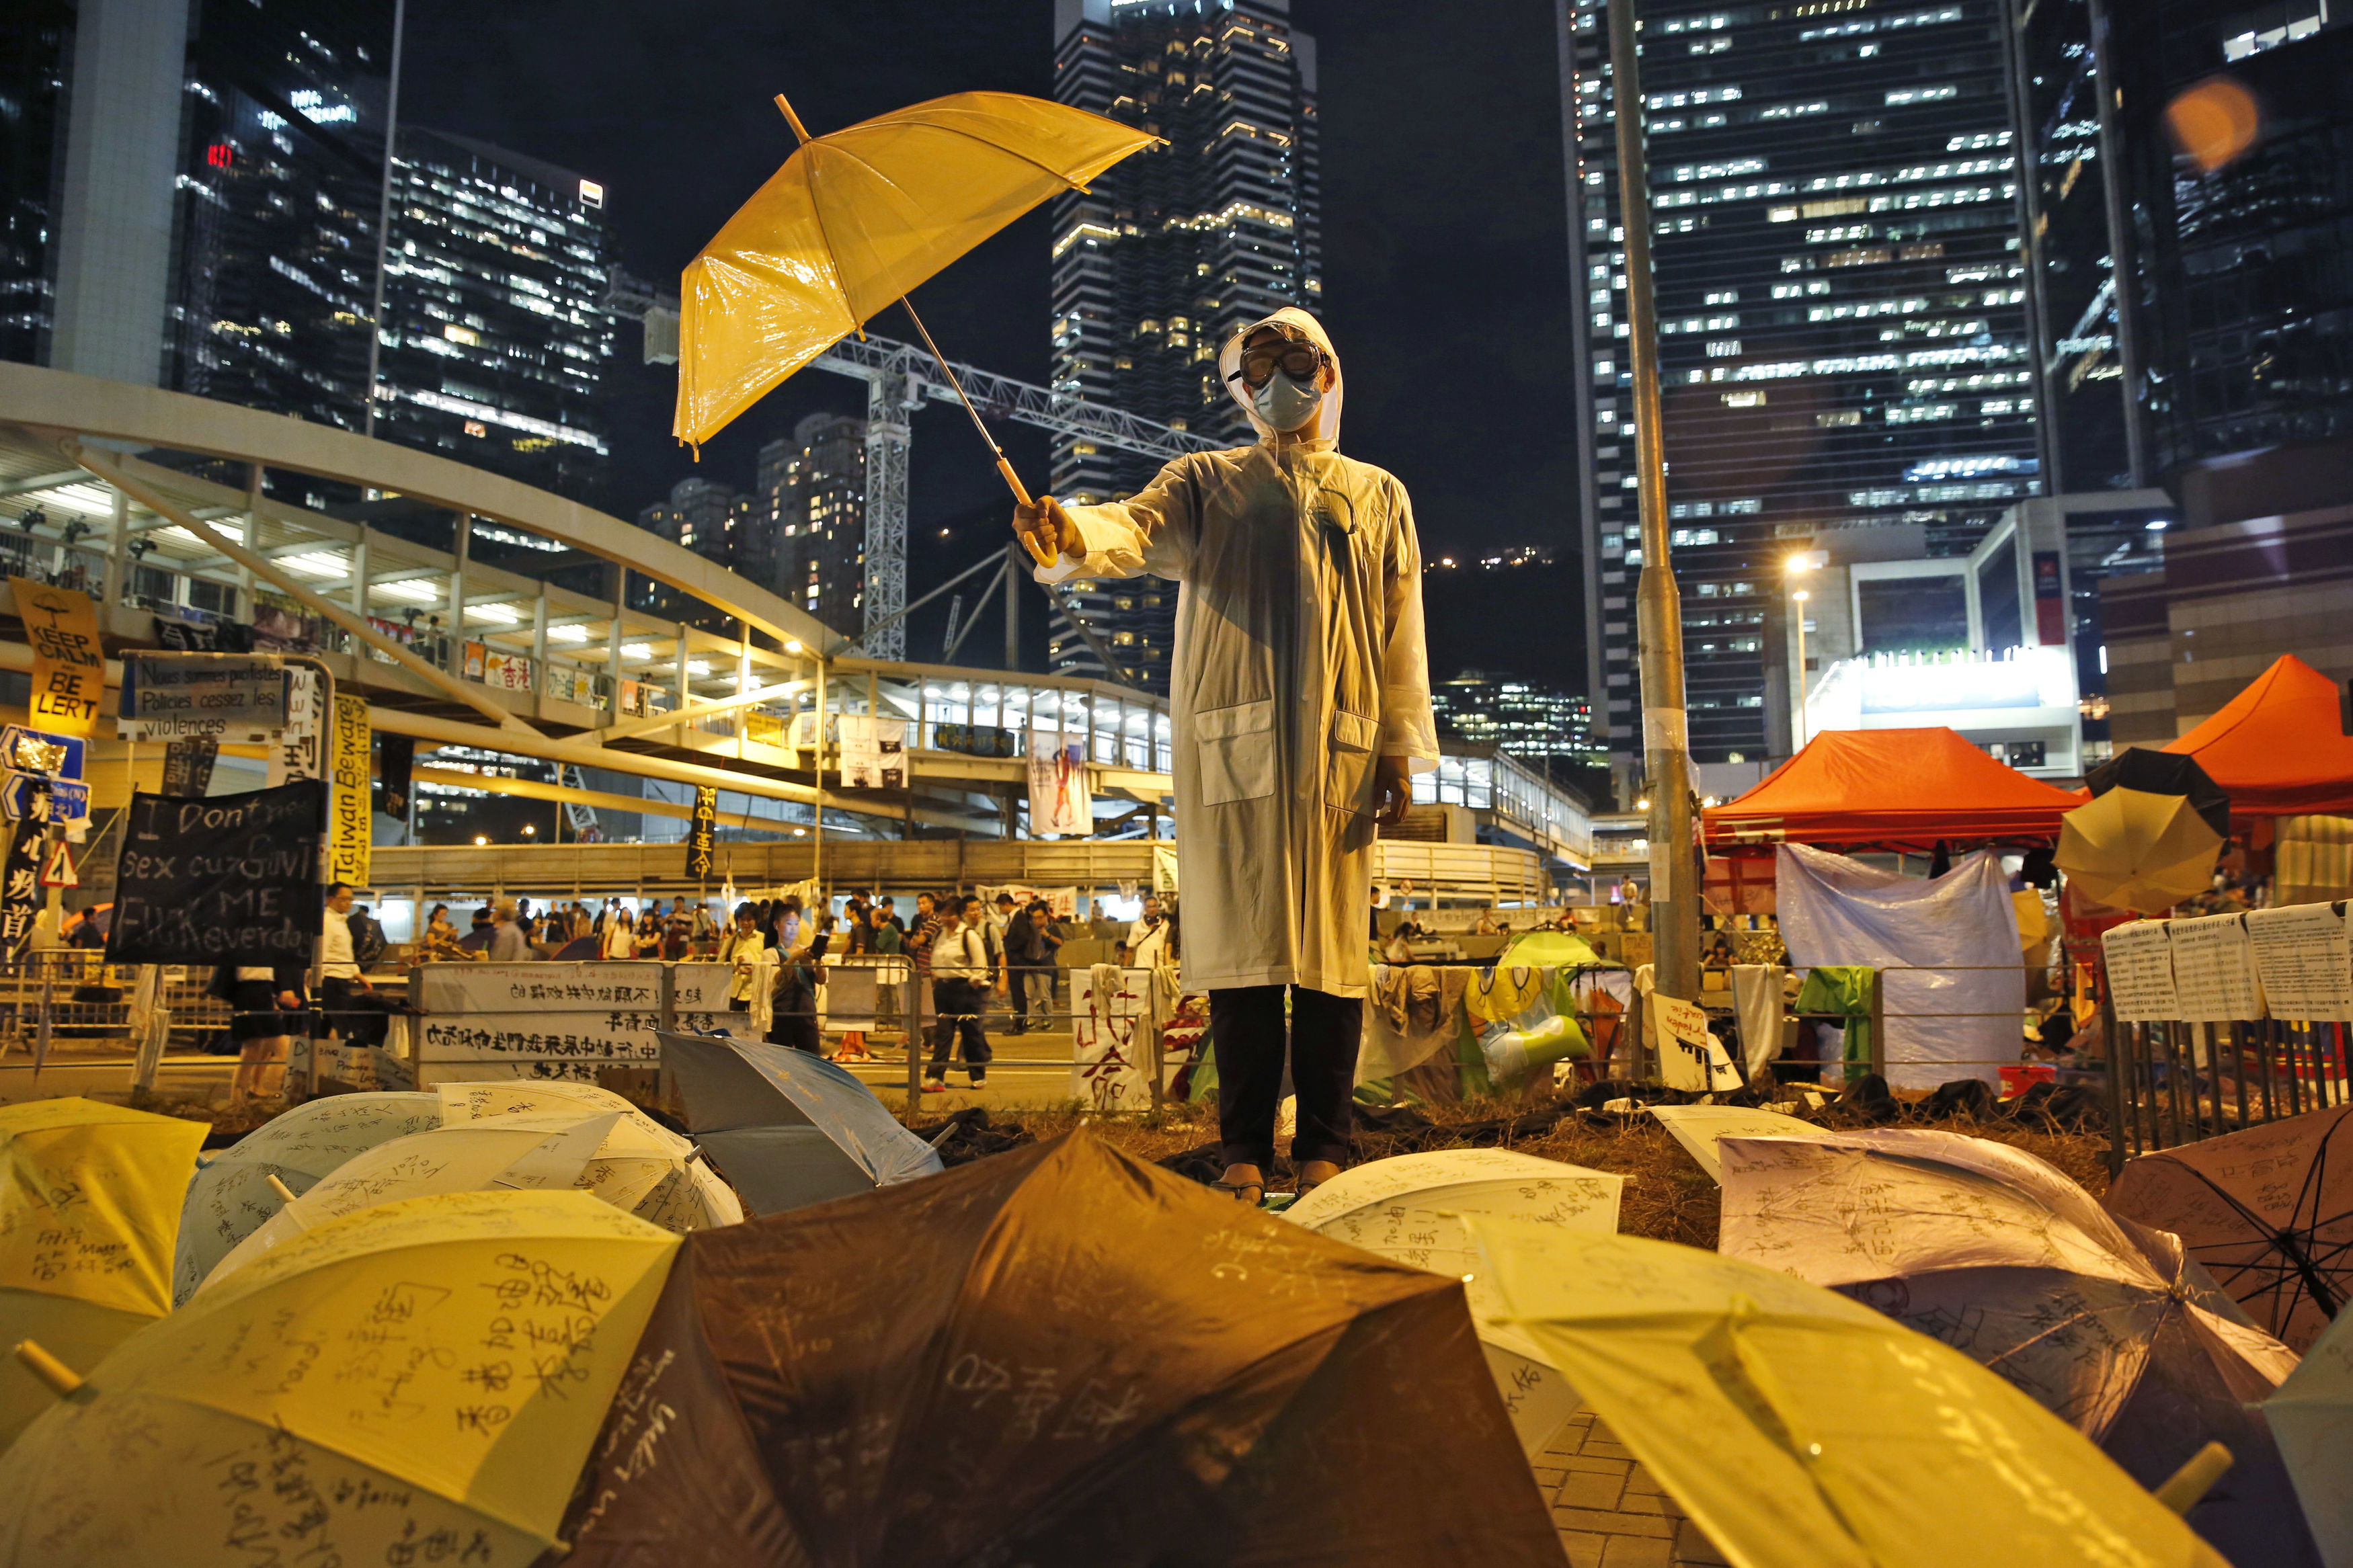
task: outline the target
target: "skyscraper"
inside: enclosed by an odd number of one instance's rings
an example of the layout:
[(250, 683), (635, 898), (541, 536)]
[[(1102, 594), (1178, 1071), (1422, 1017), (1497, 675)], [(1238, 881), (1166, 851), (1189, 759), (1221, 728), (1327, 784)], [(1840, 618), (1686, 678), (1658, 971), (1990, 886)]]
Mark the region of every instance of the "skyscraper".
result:
[[(1321, 298), (1315, 41), (1290, 26), (1288, 0), (1056, 0), (1056, 100), (1142, 127), (1166, 139), (1054, 204), (1052, 386), (1061, 393), (1241, 444), (1255, 437), (1215, 374), (1217, 350), (1232, 331), (1287, 304), (1314, 309)], [(1126, 678), (1166, 690), (1176, 597), (1172, 584), (1142, 579), (1073, 587), (1070, 601), (1117, 657)], [(1066, 500), (1113, 500), (1140, 489), (1159, 464), (1069, 436), (1056, 441), (1051, 491)], [(1100, 661), (1059, 614), (1049, 642), (1057, 669), (1100, 672)]]
[[(2010, 89), (2000, 0), (1956, 0), (1899, 8), (1840, 0), (1756, 8), (1662, 0), (1643, 5), (1642, 85), (1646, 106), (1671, 538), (1683, 601), (1691, 747), (1702, 763), (1755, 758), (1789, 747), (1779, 704), (1766, 702), (1767, 667), (1786, 610), (1782, 560), (1824, 531), (1917, 523), (1935, 554), (1964, 552), (2010, 502), (2041, 488)], [(1640, 758), (1641, 726), (1632, 589), (1641, 563), (1608, 38), (1602, 0), (1571, 0), (1561, 6), (1564, 108), (1571, 177), (1571, 263), (1585, 308), (1577, 314), (1579, 417), (1592, 443), (1584, 482), (1590, 649), (1614, 756)]]
[[(738, 552), (753, 536), (766, 533), (766, 519), (760, 515), (755, 500), (729, 486), (699, 476), (674, 484), (666, 499), (642, 509), (637, 515), (638, 526), (731, 570), (740, 571)], [(677, 617), (682, 609), (690, 624), (704, 625), (712, 613), (707, 605), (668, 586), (633, 574), (629, 586), (631, 605), (660, 615)], [(716, 622), (708, 622), (706, 629), (727, 629)]]
[(63, 109), (69, 43), (74, 31), (75, 11), (65, 0), (19, 0), (0, 13), (0, 359), (32, 363), (43, 358), (52, 324), (57, 219), (54, 162), (59, 144), (56, 125)]
[(396, 160), (376, 433), (584, 500), (601, 500), (610, 458), (601, 395), (614, 351), (616, 327), (603, 302), (613, 247), (601, 184), (537, 159), (444, 132), (405, 126)]
[(854, 416), (812, 414), (800, 419), (790, 436), (769, 442), (760, 449), (755, 506), (765, 519), (772, 553), (766, 571), (738, 567), (845, 636), (856, 637), (864, 623), (866, 422)]

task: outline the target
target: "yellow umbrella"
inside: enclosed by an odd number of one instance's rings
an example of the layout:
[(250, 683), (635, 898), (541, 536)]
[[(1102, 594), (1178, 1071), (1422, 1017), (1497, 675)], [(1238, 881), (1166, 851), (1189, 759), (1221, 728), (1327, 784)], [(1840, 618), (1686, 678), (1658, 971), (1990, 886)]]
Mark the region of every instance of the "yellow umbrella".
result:
[(522, 1568), (552, 1543), (579, 1471), (668, 1275), (680, 1238), (578, 1192), (465, 1192), (371, 1207), (294, 1239), (120, 1346), (0, 1455), (0, 1565), (52, 1568), (168, 1563), (178, 1568), (305, 1563), (463, 1563)]
[[(173, 1261), (182, 1204), (207, 1128), (203, 1123), (115, 1107), (79, 1097), (0, 1106), (0, 1352), (28, 1338), (81, 1364), (92, 1363), (132, 1332), (171, 1310)], [(0, 1447), (52, 1402), (50, 1393), (20, 1365), (0, 1366)]]
[[(1000, 92), (969, 92), (936, 99), (812, 139), (781, 95), (776, 100), (803, 144), (687, 267), (682, 279), (679, 390), (674, 431), (680, 439), (699, 447), (776, 384), (970, 249), (1051, 196), (1075, 189), (1158, 137), (1116, 121), (1050, 101)], [(1029, 499), (967, 398), (964, 400), (1018, 498)], [(914, 323), (944, 370), (948, 364), (918, 318)]]
[(2118, 785), (2063, 816), (2055, 862), (2081, 892), (2105, 905), (2158, 915), (2209, 886), (2222, 838), (2186, 794), (2156, 794)]
[(2227, 1568), (2225, 1561), (2080, 1434), (2000, 1377), (1947, 1347), (1838, 1294), (1755, 1265), (1661, 1241), (1474, 1218), (1482, 1260), (1504, 1303), (1504, 1320), (1525, 1333), (1738, 1568)]

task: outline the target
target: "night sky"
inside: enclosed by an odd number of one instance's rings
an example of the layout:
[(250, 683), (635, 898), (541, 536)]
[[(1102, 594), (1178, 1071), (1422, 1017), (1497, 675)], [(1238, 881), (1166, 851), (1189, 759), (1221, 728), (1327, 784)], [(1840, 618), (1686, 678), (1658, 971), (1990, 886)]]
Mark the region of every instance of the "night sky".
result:
[[(1553, 545), (1565, 564), (1496, 598), (1472, 580), (1432, 584), (1433, 673), (1482, 664), (1583, 688), (1564, 192), (1552, 7), (1542, 0), (1492, 0), (1472, 8), (1391, 0), (1293, 0), (1295, 23), (1320, 40), (1325, 319), (1348, 374), (1344, 449), (1397, 473), (1413, 495), (1426, 555), (1529, 542)], [(625, 267), (673, 290), (679, 270), (794, 146), (771, 95), (783, 90), (814, 132), (954, 90), (993, 89), (1050, 96), (1051, 0), (411, 0), (403, 118), (490, 140), (604, 183)], [(1050, 231), (1042, 207), (926, 285), (916, 300), (951, 356), (1037, 383), (1046, 378)], [(912, 594), (1001, 545), (1005, 494), (961, 411), (950, 404), (918, 415), (913, 459)], [(639, 367), (635, 331), (622, 332), (614, 509), (630, 515), (696, 468), (669, 435), (674, 381), (669, 367)], [(863, 383), (812, 369), (787, 382), (703, 449), (702, 473), (748, 489), (755, 447), (813, 409), (863, 413)], [(1044, 434), (1014, 425), (998, 436), (1034, 488), (1047, 471)], [(937, 624), (920, 617), (910, 636), (910, 658), (936, 657)], [(894, 311), (871, 327), (889, 337), (913, 336)], [(1036, 642), (1042, 600), (1024, 609)], [(996, 640), (985, 628), (963, 657)]]

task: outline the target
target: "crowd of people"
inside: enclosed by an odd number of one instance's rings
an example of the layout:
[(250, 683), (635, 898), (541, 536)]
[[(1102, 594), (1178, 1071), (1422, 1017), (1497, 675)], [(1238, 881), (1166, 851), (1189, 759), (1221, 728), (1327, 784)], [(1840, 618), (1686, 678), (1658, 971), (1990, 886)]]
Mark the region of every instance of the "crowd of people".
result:
[[(530, 900), (501, 895), (473, 910), (462, 931), (447, 903), (435, 904), (406, 962), (522, 963), (563, 959), (702, 961), (734, 965), (726, 1005), (771, 1042), (820, 1054), (820, 995), (827, 960), (905, 955), (931, 1009), (926, 1092), (944, 1092), (952, 1059), (980, 1088), (994, 1053), (987, 1032), (994, 1013), (1008, 1033), (1050, 1029), (1061, 1002), (1060, 950), (1085, 929), (1057, 917), (1047, 900), (998, 892), (991, 903), (964, 892), (920, 893), (904, 914), (895, 898), (853, 889), (839, 913), (812, 911), (797, 893), (739, 903), (723, 927), (702, 900), (567, 901), (534, 910)], [(328, 895), (320, 994), (313, 1005), (301, 967), (223, 971), (216, 993), (232, 1004), (242, 1058), (236, 1099), (268, 1099), (281, 1091), (290, 1041), (317, 1016), (347, 1039), (382, 1037), (382, 1016), (391, 1009), (365, 977), (386, 949), (383, 931), (341, 882)], [(1176, 963), (1176, 921), (1154, 896), (1118, 942), (1118, 962), (1139, 966)], [(864, 1030), (845, 1035), (836, 1060), (873, 1061)], [(877, 1021), (881, 1027), (905, 1027), (886, 988)]]

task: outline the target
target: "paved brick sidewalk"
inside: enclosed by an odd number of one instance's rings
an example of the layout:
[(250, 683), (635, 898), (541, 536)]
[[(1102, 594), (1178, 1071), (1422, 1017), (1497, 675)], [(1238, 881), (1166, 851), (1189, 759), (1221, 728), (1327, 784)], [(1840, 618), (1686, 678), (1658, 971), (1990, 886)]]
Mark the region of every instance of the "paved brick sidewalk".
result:
[(1534, 1461), (1535, 1477), (1548, 1497), (1571, 1568), (1715, 1568), (1728, 1560), (1664, 1493), (1658, 1482), (1588, 1410), (1580, 1410)]

